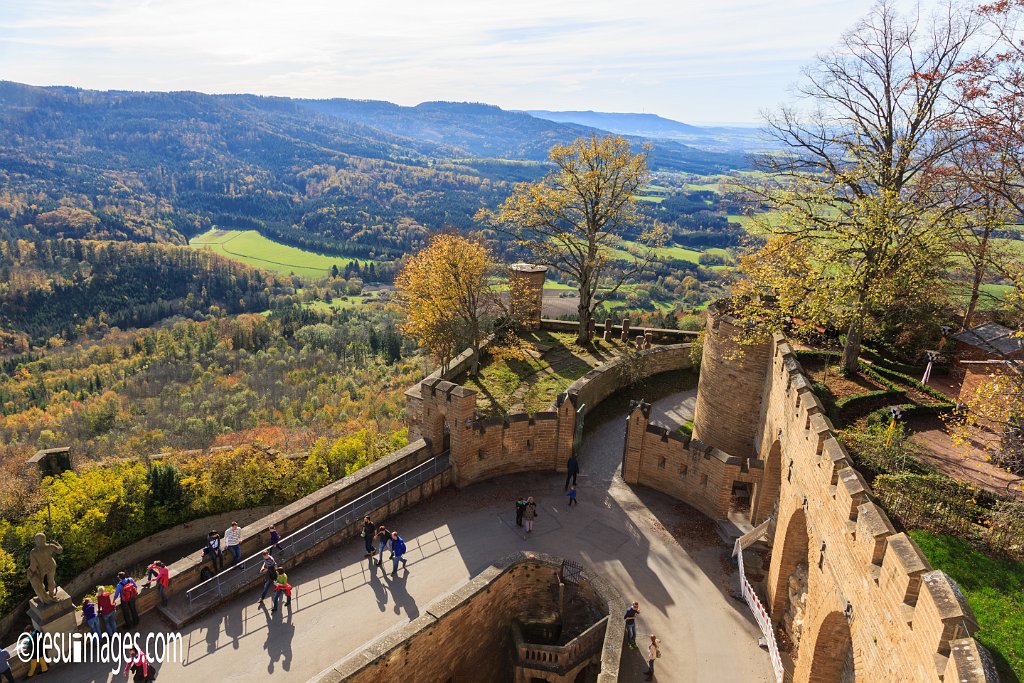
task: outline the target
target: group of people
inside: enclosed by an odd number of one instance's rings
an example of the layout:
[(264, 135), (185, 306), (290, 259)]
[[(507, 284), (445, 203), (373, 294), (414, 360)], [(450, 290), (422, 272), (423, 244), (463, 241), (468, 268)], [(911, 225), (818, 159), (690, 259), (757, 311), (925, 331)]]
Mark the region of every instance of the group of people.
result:
[[(284, 606), (290, 610), (293, 588), (289, 582), (283, 565), (278, 563), (272, 555), (269, 548), (262, 551), (262, 559), (260, 571), (264, 578), (264, 582), (259, 604), (263, 606), (268, 593), (273, 593), (271, 613), (275, 613), (279, 607), (281, 598), (284, 594), (286, 601)], [(270, 548), (278, 547), (275, 543)]]
[[(636, 619), (640, 612), (638, 601), (633, 601), (631, 605), (626, 611), (624, 615), (626, 638), (629, 649), (634, 650), (639, 649), (636, 640)], [(655, 660), (661, 656), (660, 649), (660, 641), (653, 633), (649, 635), (650, 640), (647, 646), (646, 658), (647, 662), (647, 668), (645, 675), (647, 680), (653, 680), (655, 665)]]
[[(84, 620), (90, 631), (98, 636), (104, 633), (112, 637), (117, 629), (116, 607), (120, 605), (125, 628), (130, 629), (137, 627), (139, 623), (139, 617), (136, 602), (139, 592), (138, 583), (124, 571), (118, 573), (114, 591), (109, 593), (103, 585), (97, 586), (95, 602), (90, 598), (85, 598), (81, 608)], [(166, 588), (169, 582), (169, 574), (166, 566), (158, 560), (148, 567), (150, 579), (146, 586), (150, 586), (153, 578), (157, 580), (162, 602), (166, 604)]]
[(406, 553), (407, 549), (405, 541), (396, 531), (387, 529), (384, 525), (377, 526), (368, 516), (364, 516), (361, 534), (363, 538), (366, 552), (365, 557), (372, 558), (376, 555), (376, 566), (383, 568), (383, 555), (385, 548), (390, 548), (390, 558), (393, 564), (391, 576), (396, 576), (399, 562), (405, 570), (407, 563)]
[(205, 560), (209, 558), (218, 572), (224, 570), (224, 551), (229, 552), (232, 556), (231, 567), (240, 561), (242, 556), (240, 544), (241, 540), (241, 529), (237, 521), (233, 521), (222, 537), (215, 528), (209, 532), (206, 545), (203, 550)]

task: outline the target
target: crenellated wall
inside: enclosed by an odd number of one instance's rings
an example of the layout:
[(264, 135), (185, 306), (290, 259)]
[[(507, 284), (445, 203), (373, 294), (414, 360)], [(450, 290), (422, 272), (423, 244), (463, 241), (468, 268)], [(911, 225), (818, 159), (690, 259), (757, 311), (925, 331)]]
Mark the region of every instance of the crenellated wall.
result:
[(622, 360), (618, 359), (594, 369), (572, 384), (547, 411), (532, 414), (520, 413), (507, 416), (481, 419), (476, 414), (476, 391), (434, 376), (422, 382), (415, 398), (420, 413), (409, 417), (411, 425), (414, 421), (437, 454), (449, 449), (455, 484), (460, 487), (489, 478), (518, 472), (542, 470), (564, 471), (573, 447), (578, 409), (588, 412), (614, 392), (644, 377), (691, 367), (690, 344), (675, 344), (639, 351), (639, 372), (626, 373)]
[(835, 434), (790, 345), (778, 334), (771, 343), (771, 363), (765, 381), (763, 411), (756, 439), (764, 460), (764, 482), (779, 490), (771, 561), (767, 582), (767, 598), (773, 621), (787, 629), (796, 640), (795, 681), (845, 682), (850, 681), (956, 681), (960, 683), (998, 680), (972, 636), (978, 627), (958, 586), (943, 572), (933, 570), (910, 536), (896, 532), (885, 512), (871, 498), (872, 493)]

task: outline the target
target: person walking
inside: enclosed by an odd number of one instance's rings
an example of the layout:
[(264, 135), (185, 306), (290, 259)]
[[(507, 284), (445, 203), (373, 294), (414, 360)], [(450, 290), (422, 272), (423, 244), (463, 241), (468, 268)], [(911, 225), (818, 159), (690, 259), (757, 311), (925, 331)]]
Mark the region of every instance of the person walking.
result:
[(568, 504), (570, 508), (574, 504), (578, 505), (577, 497), (577, 493), (575, 485), (571, 485), (566, 495), (568, 496), (569, 500)]
[(660, 650), (659, 645), (660, 641), (656, 638), (655, 634), (650, 634), (650, 642), (648, 645), (648, 660), (647, 658), (648, 670), (645, 672), (646, 680), (652, 680), (654, 673), (654, 666), (656, 658), (660, 657)]
[(116, 609), (111, 594), (107, 592), (103, 586), (97, 586), (96, 601), (100, 617), (103, 622), (103, 628), (109, 637), (113, 637), (116, 631)]
[(98, 636), (100, 635), (99, 619), (96, 606), (89, 597), (83, 599), (82, 610), (83, 619), (86, 623), (91, 632)]
[(144, 653), (137, 648), (132, 646), (125, 661), (125, 671), (126, 679), (131, 678), (134, 683), (146, 683), (153, 680), (155, 676), (153, 669)]
[(523, 524), (523, 517), (525, 509), (526, 504), (526, 500), (521, 496), (519, 496), (516, 501), (516, 525), (522, 528)]
[(405, 542), (399, 535), (397, 531), (392, 531), (391, 536), (391, 546), (393, 566), (392, 576), (396, 576), (399, 562), (401, 562), (404, 570), (406, 568), (407, 560), (404, 556), (407, 550)]
[(377, 566), (382, 568), (383, 552), (391, 540), (391, 533), (384, 525), (380, 525), (378, 528), (376, 537), (379, 545), (379, 549), (377, 561)]
[(116, 602), (119, 598), (126, 629), (130, 629), (139, 625), (139, 618), (135, 602), (138, 592), (138, 587), (134, 579), (123, 572), (118, 572), (118, 582), (115, 587), (113, 599)]
[(241, 529), (236, 521), (233, 521), (225, 533), (225, 542), (227, 549), (233, 554), (232, 566), (238, 563), (241, 559), (241, 550), (240, 546), (241, 534)]
[(624, 617), (627, 641), (629, 649), (637, 649), (636, 638), (636, 616), (640, 613), (638, 602), (634, 601), (630, 607), (626, 611)]
[(285, 607), (290, 609), (292, 587), (288, 582), (288, 578), (283, 566), (276, 567), (277, 575), (275, 582), (271, 613), (275, 613), (279, 606), (281, 594), (284, 593), (286, 597)]
[(371, 557), (375, 551), (374, 545), (375, 531), (375, 525), (368, 516), (364, 516), (361, 536), (364, 541), (365, 553), (365, 557)]
[(533, 497), (528, 497), (524, 509), (523, 516), (526, 522), (527, 528), (527, 533), (532, 532), (534, 520), (537, 516), (536, 506)]
[(268, 550), (262, 550), (262, 562), (260, 570), (260, 574), (264, 574), (264, 581), (263, 590), (259, 601), (259, 605), (263, 605), (265, 598), (272, 588), (277, 578), (277, 570), (276, 572), (277, 563), (271, 555)]
[(578, 461), (575, 453), (572, 453), (567, 462), (567, 473), (564, 490), (568, 490), (570, 483), (570, 479), (572, 485), (575, 485), (577, 481), (577, 476), (580, 471)]
[(223, 570), (223, 554), (221, 546), (221, 535), (215, 530), (211, 530), (208, 535), (207, 545), (204, 549), (204, 555), (210, 555), (215, 568), (218, 572)]
[(166, 592), (169, 585), (169, 570), (162, 561), (156, 561), (157, 569), (157, 573), (156, 580), (162, 606), (167, 606), (168, 602), (166, 596)]
[(280, 535), (273, 524), (268, 529), (270, 544), (270, 551), (282, 551), (280, 544)]
[(5, 678), (8, 683), (16, 683), (10, 665), (11, 654), (6, 648), (0, 648), (0, 677)]

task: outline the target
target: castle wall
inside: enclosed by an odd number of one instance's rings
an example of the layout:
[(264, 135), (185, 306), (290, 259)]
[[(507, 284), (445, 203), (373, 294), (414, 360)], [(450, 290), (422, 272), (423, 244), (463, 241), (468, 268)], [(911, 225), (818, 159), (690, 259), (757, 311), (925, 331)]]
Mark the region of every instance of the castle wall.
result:
[[(871, 491), (837, 439), (789, 344), (776, 334), (765, 384), (764, 413), (758, 436), (760, 453), (780, 455), (778, 510), (767, 586), (768, 602), (773, 620), (792, 629), (790, 603), (795, 596), (803, 601), (793, 678), (798, 683), (806, 681), (992, 681), (972, 635), (978, 627), (956, 584), (942, 571), (933, 571), (923, 553), (906, 534), (896, 533), (885, 513), (871, 498)], [(805, 595), (794, 596), (790, 576), (807, 571)]]
[[(511, 620), (558, 612), (558, 580), (561, 559), (534, 553), (521, 552), (493, 564), (462, 587), (424, 610), (422, 615), (397, 632), (387, 635), (340, 661), (319, 680), (323, 683), (367, 683), (388, 680), (433, 683), (440, 681), (467, 682), (487, 681), (511, 683), (513, 669)], [(603, 640), (599, 683), (611, 683), (617, 680), (625, 629), (621, 619), (610, 619)], [(604, 614), (619, 614), (625, 610), (625, 603), (615, 590), (602, 578), (585, 571), (580, 587)], [(438, 656), (439, 648), (444, 650), (445, 656)]]
[(771, 356), (769, 344), (741, 344), (742, 330), (737, 320), (712, 308), (709, 312), (702, 354), (702, 360), (695, 411), (693, 437), (744, 460), (755, 454), (755, 434), (761, 413), (764, 382)]
[(740, 458), (728, 454), (678, 432), (671, 432), (664, 426), (649, 422), (650, 405), (641, 403), (633, 406), (627, 420), (626, 450), (623, 465), (623, 478), (627, 483), (644, 485), (663, 492), (687, 503), (714, 519), (728, 516), (733, 485), (737, 482), (760, 483), (762, 471), (758, 464), (745, 469)]

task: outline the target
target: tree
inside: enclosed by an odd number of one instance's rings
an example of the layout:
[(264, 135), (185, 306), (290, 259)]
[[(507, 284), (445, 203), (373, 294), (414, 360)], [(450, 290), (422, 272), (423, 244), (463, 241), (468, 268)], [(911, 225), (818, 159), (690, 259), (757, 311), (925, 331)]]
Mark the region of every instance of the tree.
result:
[(640, 231), (636, 242), (640, 247), (627, 246), (630, 262), (615, 262), (622, 257), (613, 250), (624, 246), (623, 234), (637, 229), (641, 222), (635, 196), (647, 178), (647, 147), (634, 155), (627, 140), (613, 135), (602, 137), (579, 138), (569, 145), (555, 145), (548, 156), (556, 168), (537, 184), (520, 183), (495, 214), (483, 210), (477, 218), (490, 221), (513, 235), (518, 245), (530, 253), (534, 259), (557, 270), (578, 283), (578, 343), (589, 345), (588, 328), (596, 307), (620, 288), (628, 278), (641, 273), (654, 258), (656, 245), (662, 241), (662, 229), (654, 227)]
[(475, 374), (479, 358), (479, 351), (489, 326), (507, 310), (493, 281), (497, 269), (491, 252), (480, 242), (452, 234), (442, 234), (433, 237), (427, 247), (411, 257), (395, 278), (396, 303), (406, 316), (401, 328), (403, 332), (414, 337), (437, 358), (445, 372), (456, 352), (467, 346), (474, 352), (474, 362), (470, 374)]
[[(762, 223), (762, 229), (771, 234), (764, 263), (746, 269), (743, 305), (752, 307), (752, 316), (774, 310), (782, 297), (794, 306), (781, 314), (798, 316), (814, 327), (825, 324), (846, 328), (842, 362), (847, 372), (855, 371), (863, 337), (874, 316), (894, 300), (941, 289), (927, 286), (943, 274), (941, 263), (948, 249), (945, 227), (959, 209), (935, 189), (932, 174), (966, 138), (947, 123), (955, 118), (957, 105), (945, 97), (974, 29), (972, 21), (950, 8), (923, 26), (918, 16), (900, 17), (889, 0), (882, 0), (842, 39), (838, 47), (820, 56), (806, 71), (799, 92), (809, 105), (803, 109), (785, 107), (767, 117), (768, 131), (783, 150), (759, 157), (761, 173), (742, 185), (748, 199), (782, 213), (782, 220)], [(797, 287), (810, 298), (787, 296), (778, 285), (794, 283), (793, 261), (778, 250), (796, 249), (804, 272)], [(784, 266), (780, 273), (768, 268), (773, 262)]]
[(1024, 368), (1019, 361), (1005, 361), (1004, 365), (976, 387), (970, 396), (965, 397), (966, 401), (955, 408), (953, 414), (947, 421), (954, 444), (966, 448), (973, 445), (982, 449), (995, 464), (1019, 476), (1024, 476)]

